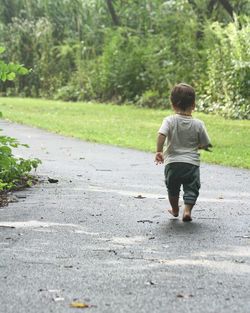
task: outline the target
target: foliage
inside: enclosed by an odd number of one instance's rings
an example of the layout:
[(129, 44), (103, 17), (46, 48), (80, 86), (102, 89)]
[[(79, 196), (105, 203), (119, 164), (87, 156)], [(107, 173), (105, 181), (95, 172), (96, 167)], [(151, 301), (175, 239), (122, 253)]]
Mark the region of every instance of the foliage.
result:
[(237, 22), (231, 23), (224, 27), (218, 23), (214, 23), (207, 28), (206, 33), (207, 55), (208, 60), (207, 73), (207, 79), (204, 85), (205, 95), (200, 99), (199, 108), (204, 111), (211, 112), (218, 112), (227, 117), (250, 119), (250, 46), (249, 42), (250, 34), (250, 20), (248, 19), (248, 23), (240, 26)]
[(136, 105), (140, 107), (157, 108), (163, 108), (168, 106), (168, 101), (165, 99), (168, 97), (161, 95), (160, 95), (158, 91), (148, 90), (146, 90), (136, 102)]
[(19, 146), (29, 147), (24, 144), (20, 144), (15, 138), (4, 136), (0, 136), (0, 191), (7, 189), (11, 189), (15, 187), (24, 177), (27, 182), (27, 175), (33, 168), (36, 169), (38, 165), (41, 161), (37, 159), (26, 159), (15, 157), (12, 152), (12, 148), (16, 148)]
[[(27, 145), (21, 144), (14, 138), (6, 136), (0, 136), (0, 191), (7, 189), (13, 189), (23, 178), (27, 184), (28, 178), (28, 173), (34, 168), (36, 169), (39, 163), (42, 163), (37, 159), (28, 159), (18, 158), (14, 156), (12, 152), (12, 148), (16, 148), (19, 146), (23, 146), (28, 147)], [(21, 65), (12, 63), (6, 63), (0, 59), (0, 79), (4, 82), (7, 80), (14, 80), (17, 74), (24, 75), (28, 73), (27, 69)], [(4, 48), (0, 47), (0, 53), (4, 53)], [(1, 112), (0, 116), (2, 116)]]
[[(17, 74), (22, 75), (24, 75), (28, 73), (28, 70), (24, 67), (21, 65), (12, 63), (8, 63), (8, 64), (1, 60), (0, 61), (0, 80), (4, 82), (7, 80), (11, 81), (15, 79)], [(5, 48), (1, 47), (0, 48), (0, 54), (2, 54), (5, 50)]]
[[(141, 105), (160, 106), (168, 96), (169, 89), (176, 83), (183, 81), (194, 85), (200, 97), (199, 109), (208, 112), (216, 112), (225, 116), (236, 118), (249, 118), (249, 87), (247, 83), (249, 75), (248, 65), (250, 44), (249, 40), (250, 8), (249, 1), (232, 0), (222, 1), (185, 0), (171, 1), (153, 0), (133, 1), (110, 0), (113, 7), (112, 13), (106, 1), (100, 0), (40, 0), (36, 1), (18, 0), (0, 0), (0, 42), (6, 47), (5, 58), (21, 62), (33, 70), (30, 75), (18, 77), (14, 84), (0, 86), (3, 94), (53, 98), (71, 101), (90, 100), (113, 101), (120, 104), (126, 102), (137, 103), (140, 98)], [(157, 95), (158, 100), (150, 104), (146, 99), (151, 91)], [(223, 73), (223, 91), (221, 92), (220, 83), (222, 79), (219, 72)], [(228, 2), (234, 14), (222, 4)]]

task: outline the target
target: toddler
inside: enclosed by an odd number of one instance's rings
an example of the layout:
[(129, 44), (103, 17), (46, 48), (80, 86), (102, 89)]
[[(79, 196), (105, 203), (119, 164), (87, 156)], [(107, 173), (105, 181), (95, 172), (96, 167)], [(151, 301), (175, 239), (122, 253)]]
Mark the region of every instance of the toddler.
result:
[(158, 133), (157, 146), (157, 151), (155, 157), (156, 164), (165, 163), (165, 181), (168, 192), (169, 201), (172, 208), (167, 211), (175, 217), (179, 216), (179, 199), (180, 187), (183, 186), (184, 193), (183, 198), (185, 206), (182, 221), (187, 222), (192, 220), (191, 213), (192, 209), (195, 204), (199, 194), (200, 184), (200, 173), (199, 169), (200, 161), (198, 149), (210, 150), (208, 148), (212, 146), (203, 122), (192, 117), (192, 112), (195, 107), (195, 91), (190, 85), (182, 83), (175, 86), (171, 92), (170, 100), (175, 114), (167, 117), (163, 121)]

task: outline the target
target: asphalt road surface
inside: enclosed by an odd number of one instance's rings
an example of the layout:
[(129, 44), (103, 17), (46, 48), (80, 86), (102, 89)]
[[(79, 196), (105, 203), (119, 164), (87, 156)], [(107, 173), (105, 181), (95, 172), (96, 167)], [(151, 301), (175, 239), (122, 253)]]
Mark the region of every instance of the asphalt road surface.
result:
[[(201, 175), (202, 187), (199, 199), (193, 213), (193, 223), (184, 223), (179, 219), (172, 218), (166, 211), (168, 207), (162, 167), (154, 165), (153, 154), (86, 142), (53, 134), (33, 128), (1, 121), (0, 126), (4, 133), (30, 145), (30, 149), (19, 149), (16, 154), (27, 157), (39, 157), (43, 162), (38, 171), (41, 182), (34, 187), (14, 193), (8, 206), (0, 208), (0, 313), (76, 312), (107, 313), (166, 313), (170, 312), (217, 313), (250, 313), (250, 171), (206, 164), (201, 164)], [(87, 308), (72, 308), (71, 304), (76, 302)], [(48, 178), (58, 179), (58, 183), (49, 183)]]

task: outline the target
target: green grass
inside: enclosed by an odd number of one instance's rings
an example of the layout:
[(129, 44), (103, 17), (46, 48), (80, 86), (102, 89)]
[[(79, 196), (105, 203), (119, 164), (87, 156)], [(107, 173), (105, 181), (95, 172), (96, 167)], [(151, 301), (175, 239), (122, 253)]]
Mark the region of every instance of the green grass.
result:
[[(171, 111), (163, 110), (143, 109), (132, 106), (121, 106), (109, 104), (87, 103), (75, 103), (37, 99), (7, 98), (0, 98), (0, 110), (3, 114), (4, 118), (16, 122), (34, 126), (61, 134), (78, 138), (89, 141), (133, 148), (141, 150), (154, 152), (157, 132), (164, 117), (172, 113)], [(199, 113), (195, 113), (194, 116), (203, 120), (205, 123), (214, 146), (212, 153), (206, 152), (202, 152), (202, 161), (212, 163), (238, 167), (250, 168), (250, 121), (228, 120), (218, 116)]]

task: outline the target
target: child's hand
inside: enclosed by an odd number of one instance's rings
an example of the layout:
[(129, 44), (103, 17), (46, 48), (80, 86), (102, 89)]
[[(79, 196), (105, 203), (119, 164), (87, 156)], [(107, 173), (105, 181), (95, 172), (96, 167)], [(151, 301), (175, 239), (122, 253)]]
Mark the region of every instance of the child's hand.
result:
[(156, 165), (164, 163), (164, 159), (163, 154), (162, 152), (157, 152), (155, 156), (155, 161)]
[(208, 149), (213, 147), (212, 144), (209, 144), (205, 146), (199, 146), (198, 149), (202, 149), (209, 152), (212, 152), (212, 150)]

